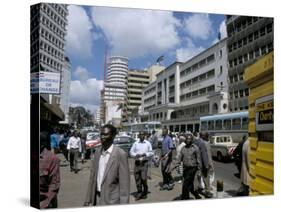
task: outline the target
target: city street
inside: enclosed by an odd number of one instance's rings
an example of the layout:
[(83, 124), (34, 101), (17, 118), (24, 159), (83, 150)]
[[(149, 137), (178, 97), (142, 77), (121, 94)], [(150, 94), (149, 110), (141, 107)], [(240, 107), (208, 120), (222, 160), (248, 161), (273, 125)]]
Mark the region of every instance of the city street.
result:
[[(61, 173), (61, 185), (58, 197), (58, 208), (75, 207), (80, 207), (83, 205), (86, 194), (89, 179), (90, 169), (90, 160), (88, 160), (83, 164), (79, 161), (79, 167), (80, 171), (76, 175), (74, 172), (70, 172), (70, 169), (68, 163), (61, 154), (57, 154), (61, 160), (61, 165), (60, 169)], [(133, 160), (129, 159), (130, 164), (131, 182), (131, 192), (130, 203), (144, 203), (161, 202), (177, 200), (180, 198), (182, 183), (175, 182), (174, 189), (169, 191), (165, 190), (160, 192), (160, 187), (162, 180), (161, 172), (160, 168), (153, 167), (151, 170), (151, 180), (148, 180), (149, 192), (147, 199), (143, 199), (138, 201), (135, 201), (134, 195), (136, 191), (136, 187), (134, 178), (133, 173)], [(240, 184), (240, 180), (233, 174), (237, 172), (235, 165), (233, 163), (225, 162), (220, 162), (214, 161), (215, 167), (215, 180), (213, 185), (216, 190), (216, 180), (224, 180), (224, 197), (230, 197), (235, 195), (235, 191), (239, 188)], [(177, 179), (177, 174), (175, 170), (172, 175)], [(214, 199), (216, 195), (216, 191), (214, 189)]]

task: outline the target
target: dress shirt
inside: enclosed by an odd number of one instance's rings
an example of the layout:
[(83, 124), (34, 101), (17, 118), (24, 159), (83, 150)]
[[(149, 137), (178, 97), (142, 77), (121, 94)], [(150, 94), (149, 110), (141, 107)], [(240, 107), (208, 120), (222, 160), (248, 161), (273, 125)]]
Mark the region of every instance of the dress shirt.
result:
[[(130, 151), (130, 155), (133, 157), (136, 157), (137, 154), (142, 155), (142, 154), (146, 154), (146, 157), (149, 157), (153, 156), (152, 147), (150, 142), (149, 141), (145, 140), (142, 142), (139, 140), (135, 142), (132, 147)], [(141, 158), (138, 159), (141, 160), (146, 159), (141, 157)]]
[(172, 138), (168, 135), (166, 135), (163, 140), (162, 143), (162, 155), (166, 155), (170, 150), (174, 148), (173, 142)]
[(184, 167), (198, 167), (199, 170), (201, 170), (201, 161), (199, 148), (194, 144), (189, 145), (191, 146), (184, 146), (181, 150), (178, 160), (178, 163), (183, 162)]
[(97, 179), (97, 191), (101, 192), (101, 187), (102, 181), (104, 177), (105, 170), (109, 159), (114, 147), (113, 144), (105, 151), (103, 149), (100, 157)]
[(76, 137), (76, 139), (73, 135), (72, 138), (71, 136), (68, 142), (67, 147), (68, 150), (73, 149), (79, 149), (79, 151), (80, 153), (82, 149), (81, 148), (81, 141), (79, 137)]

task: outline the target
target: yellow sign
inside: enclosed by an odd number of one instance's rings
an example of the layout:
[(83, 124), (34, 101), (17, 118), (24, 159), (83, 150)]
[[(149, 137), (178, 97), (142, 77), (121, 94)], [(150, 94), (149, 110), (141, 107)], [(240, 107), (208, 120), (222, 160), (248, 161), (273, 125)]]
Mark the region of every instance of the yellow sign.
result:
[(271, 100), (272, 101), (264, 102), (262, 103), (257, 105), (256, 108), (256, 112), (259, 112), (267, 110), (273, 109), (273, 101)]

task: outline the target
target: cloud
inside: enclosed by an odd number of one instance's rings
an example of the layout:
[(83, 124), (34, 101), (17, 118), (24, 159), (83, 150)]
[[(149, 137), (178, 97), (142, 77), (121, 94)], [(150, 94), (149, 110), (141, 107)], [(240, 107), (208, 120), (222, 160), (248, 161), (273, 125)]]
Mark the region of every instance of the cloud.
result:
[(87, 78), (89, 79), (84, 78), (86, 75), (85, 71), (87, 71), (86, 69), (82, 67), (78, 67), (74, 73), (82, 77), (82, 81), (81, 78), (78, 80), (71, 81), (70, 90), (70, 102), (72, 106), (75, 106), (80, 105), (85, 107), (93, 112), (99, 107), (100, 103), (100, 91), (103, 87), (103, 82), (102, 80), (98, 80), (95, 78)]
[(198, 39), (207, 40), (209, 37), (213, 32), (212, 27), (212, 23), (210, 19), (208, 14), (194, 14), (190, 16), (187, 18), (183, 20), (186, 33), (192, 38), (194, 39)]
[(176, 56), (177, 60), (181, 62), (185, 62), (192, 58), (194, 56), (205, 50), (205, 48), (201, 46), (195, 46), (191, 39), (189, 38), (187, 38), (186, 41), (186, 46), (182, 48), (177, 49), (176, 52)]
[[(219, 27), (219, 32), (222, 40), (223, 39), (227, 37), (227, 33), (225, 20), (223, 21), (222, 21)], [(219, 40), (217, 36), (213, 41), (212, 44), (212, 45), (216, 44)]]
[(166, 11), (155, 11), (147, 10), (127, 9), (117, 8), (97, 7), (93, 7), (91, 11), (92, 20), (96, 27), (101, 30), (107, 39), (109, 47), (111, 47), (111, 55), (120, 55), (132, 58), (142, 57), (149, 55), (153, 55), (153, 56), (165, 53), (173, 48), (180, 43), (180, 39), (177, 33), (176, 27), (180, 25), (179, 20), (174, 17), (172, 12)]
[(88, 58), (92, 56), (92, 50), (93, 40), (91, 32), (91, 30), (93, 27), (89, 17), (86, 12), (82, 7), (74, 5), (69, 5), (68, 8), (69, 14), (67, 19), (68, 19), (67, 31), (66, 40), (66, 45), (65, 50), (67, 54), (67, 55), (72, 56), (78, 58)]
[(88, 80), (89, 76), (89, 74), (86, 68), (84, 68), (80, 66), (78, 66), (76, 70), (74, 72), (74, 76), (79, 79), (79, 80), (84, 82), (84, 81)]

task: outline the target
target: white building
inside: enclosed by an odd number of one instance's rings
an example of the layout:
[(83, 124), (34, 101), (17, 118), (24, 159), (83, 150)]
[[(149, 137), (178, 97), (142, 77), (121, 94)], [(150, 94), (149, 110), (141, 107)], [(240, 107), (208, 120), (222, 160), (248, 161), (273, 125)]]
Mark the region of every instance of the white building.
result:
[(157, 75), (157, 79), (143, 91), (142, 106), (142, 110), (143, 116), (148, 116), (148, 121), (161, 121), (163, 127), (167, 128), (174, 132), (189, 131), (199, 131), (199, 117), (203, 115), (228, 112), (228, 93), (227, 78), (228, 74), (227, 63), (226, 39), (224, 39), (184, 63), (176, 62), (171, 65), (158, 74)]
[[(108, 65), (106, 83), (105, 83), (103, 100), (105, 105), (105, 123), (111, 122), (116, 124), (114, 125), (120, 125), (122, 118), (122, 105), (124, 105), (126, 101), (127, 95), (127, 88), (128, 66), (128, 58), (123, 57), (119, 56), (112, 56), (109, 60)], [(121, 109), (117, 111), (117, 108)]]
[(65, 115), (65, 120), (62, 122), (66, 123), (69, 123), (69, 115), (70, 97), (70, 92), (71, 74), (71, 65), (68, 57), (65, 57), (65, 62), (62, 70), (61, 77), (61, 90), (60, 107), (64, 113)]

